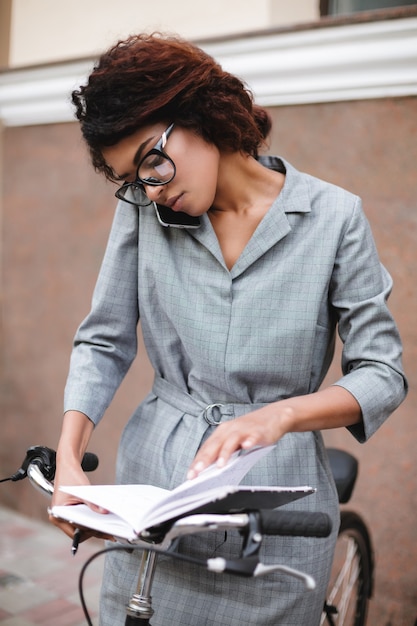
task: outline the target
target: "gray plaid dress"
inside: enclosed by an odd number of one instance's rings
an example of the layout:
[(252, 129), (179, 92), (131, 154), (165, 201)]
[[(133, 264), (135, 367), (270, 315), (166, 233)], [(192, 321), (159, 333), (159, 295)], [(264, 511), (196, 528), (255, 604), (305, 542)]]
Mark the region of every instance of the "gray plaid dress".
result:
[[(341, 189), (295, 170), (290, 164), (271, 156), (262, 160), (267, 167), (286, 169), (285, 185), (232, 269), (228, 271), (208, 216), (204, 215), (199, 230), (164, 228), (158, 224), (153, 207), (137, 208), (119, 202), (90, 312), (76, 333), (65, 397), (65, 410), (80, 410), (98, 424), (136, 354), (136, 329), (140, 318), (146, 348), (155, 372), (155, 386), (127, 423), (118, 451), (117, 482), (150, 483), (171, 489), (182, 481), (198, 448), (213, 428), (203, 418), (205, 407), (219, 402), (222, 420), (230, 420), (272, 401), (317, 391), (332, 360), (336, 327), (344, 344), (341, 379), (336, 383), (350, 391), (362, 407), (363, 425), (350, 429), (358, 441), (366, 441), (403, 399), (406, 385), (402, 371), (400, 338), (385, 303), (393, 283), (381, 264), (359, 198)], [(160, 556), (152, 592), (155, 611), (152, 626), (258, 625), (317, 626), (321, 612), (339, 520), (337, 498), (320, 432), (290, 433), (244, 479), (245, 484), (312, 485), (318, 492), (288, 506), (297, 509), (327, 511), (335, 522), (330, 539), (265, 538), (261, 555), (264, 563), (281, 563), (308, 572), (317, 580), (316, 592), (306, 592), (299, 581), (275, 573), (256, 580), (211, 573), (189, 564)], [(139, 554), (114, 553), (107, 558), (102, 593), (101, 626), (124, 625), (125, 606), (136, 585)], [(182, 541), (182, 552), (203, 557), (235, 555), (239, 539), (231, 533), (203, 536)]]

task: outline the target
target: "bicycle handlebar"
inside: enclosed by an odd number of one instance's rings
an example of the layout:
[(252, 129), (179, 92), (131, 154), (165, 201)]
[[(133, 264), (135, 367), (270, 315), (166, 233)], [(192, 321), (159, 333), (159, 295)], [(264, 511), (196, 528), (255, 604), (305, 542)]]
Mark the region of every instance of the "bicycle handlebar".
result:
[(262, 532), (266, 535), (296, 536), (311, 537), (328, 537), (332, 528), (330, 517), (325, 513), (320, 512), (298, 511), (274, 510), (260, 510)]
[[(330, 518), (325, 512), (292, 511), (272, 509), (268, 510), (258, 510), (259, 520), (259, 530), (264, 535), (296, 536), (311, 537), (326, 537), (330, 534), (332, 526)], [(28, 449), (21, 467), (11, 478), (12, 481), (20, 480), (28, 476), (32, 485), (46, 495), (51, 496), (54, 490), (53, 479), (55, 475), (56, 452), (45, 446), (33, 446)], [(193, 515), (177, 520), (168, 532), (165, 538), (182, 535), (208, 531), (215, 528), (247, 528), (250, 511), (239, 514), (205, 516)], [(85, 471), (93, 471), (97, 468), (99, 461), (95, 454), (88, 452), (84, 455), (81, 468)]]
[[(51, 481), (55, 478), (56, 464), (56, 452), (50, 448), (43, 446), (32, 446), (27, 451), (26, 456), (21, 466), (17, 472), (9, 478), (13, 481), (18, 481), (23, 479), (27, 476), (33, 486), (43, 493), (49, 496), (53, 494), (54, 487)], [(94, 453), (86, 452), (82, 460), (82, 469), (87, 472), (93, 471), (97, 468), (99, 463), (98, 458)]]
[[(28, 474), (28, 470), (34, 467), (38, 467), (45, 481), (51, 481), (55, 478), (56, 462), (56, 452), (52, 449), (45, 446), (36, 445), (28, 448), (25, 458), (20, 468), (11, 476), (5, 480), (18, 481), (24, 479)], [(82, 469), (86, 472), (94, 471), (98, 466), (99, 462), (98, 457), (94, 453), (86, 452), (82, 460)], [(53, 485), (45, 485), (45, 490), (50, 494), (53, 489)]]

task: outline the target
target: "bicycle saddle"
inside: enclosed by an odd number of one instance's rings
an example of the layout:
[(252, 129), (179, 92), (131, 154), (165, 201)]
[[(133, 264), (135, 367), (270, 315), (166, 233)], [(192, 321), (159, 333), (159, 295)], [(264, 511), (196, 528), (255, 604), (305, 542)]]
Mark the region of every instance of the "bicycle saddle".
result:
[(340, 503), (347, 503), (350, 499), (356, 480), (358, 473), (358, 461), (348, 452), (334, 448), (327, 448), (327, 451), (331, 469), (335, 482)]

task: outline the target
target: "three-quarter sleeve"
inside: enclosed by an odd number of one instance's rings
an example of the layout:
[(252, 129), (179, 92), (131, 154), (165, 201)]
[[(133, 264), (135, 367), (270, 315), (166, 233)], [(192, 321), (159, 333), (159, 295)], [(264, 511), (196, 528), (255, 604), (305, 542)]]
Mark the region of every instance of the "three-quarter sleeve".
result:
[(64, 397), (64, 411), (74, 410), (83, 411), (96, 425), (103, 415), (136, 355), (137, 349), (137, 327), (139, 318), (138, 301), (138, 213), (136, 208), (121, 202), (117, 207), (106, 250), (93, 295), (91, 310), (76, 332)]
[(341, 236), (330, 289), (331, 305), (337, 314), (339, 334), (343, 343), (342, 358), (342, 367), (343, 377), (335, 383), (347, 389), (356, 399), (361, 407), (363, 420), (362, 424), (351, 427), (350, 431), (361, 442), (367, 440), (399, 405), (406, 395), (407, 386), (402, 367), (402, 346), (396, 325), (388, 308), (387, 301), (392, 289), (392, 278), (380, 262), (370, 228), (362, 209), (360, 200), (357, 198), (350, 221)]

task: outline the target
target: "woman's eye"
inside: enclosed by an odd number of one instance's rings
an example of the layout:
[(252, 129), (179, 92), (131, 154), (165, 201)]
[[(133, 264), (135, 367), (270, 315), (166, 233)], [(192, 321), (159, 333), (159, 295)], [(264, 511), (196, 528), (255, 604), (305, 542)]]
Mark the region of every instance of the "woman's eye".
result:
[(155, 169), (162, 164), (165, 160), (163, 156), (161, 155), (155, 154), (155, 155), (148, 156), (150, 157), (142, 164), (142, 167), (144, 167), (148, 169)]

